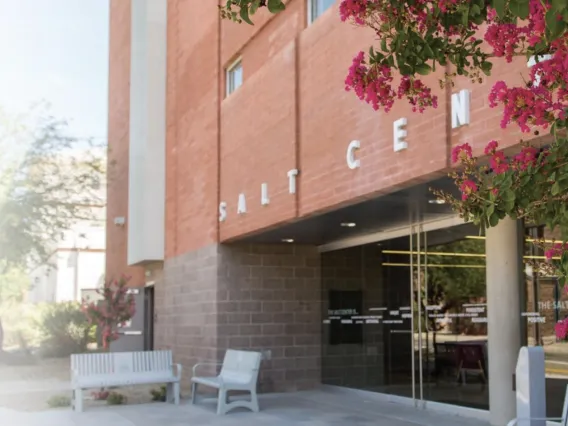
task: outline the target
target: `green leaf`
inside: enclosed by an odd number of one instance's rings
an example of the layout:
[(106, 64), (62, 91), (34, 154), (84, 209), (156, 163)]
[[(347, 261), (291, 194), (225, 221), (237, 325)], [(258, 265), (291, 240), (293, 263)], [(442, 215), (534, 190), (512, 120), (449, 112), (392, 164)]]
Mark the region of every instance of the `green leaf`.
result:
[(508, 202), (515, 201), (516, 197), (516, 195), (514, 191), (510, 190), (505, 190), (502, 195), (502, 197), (503, 201)]
[(479, 15), (481, 12), (481, 8), (477, 4), (473, 4), (471, 7), (471, 11), (473, 15)]
[(383, 37), (381, 40), (381, 49), (385, 52), (389, 51), (388, 50), (387, 45), (387, 41), (386, 37)]
[[(501, 184), (501, 188), (499, 188), (503, 191), (511, 192), (513, 191), (507, 191), (511, 188), (512, 184), (512, 176), (508, 174)], [(514, 197), (513, 198), (514, 200)]]
[(491, 72), (493, 65), (492, 63), (488, 61), (484, 61), (481, 65), (481, 68), (485, 75), (489, 76), (491, 73)]
[(528, 18), (530, 10), (529, 5), (529, 0), (511, 0), (509, 7), (510, 11), (517, 17), (524, 20)]
[(431, 66), (427, 64), (423, 63), (424, 64), (419, 64), (415, 66), (415, 70), (418, 74), (423, 75), (429, 75), (432, 70)]
[(489, 219), (489, 225), (492, 227), (496, 226), (498, 224), (499, 220), (498, 214), (495, 213), (491, 215)]
[(285, 10), (285, 4), (281, 1), (283, 0), (268, 0), (267, 2), (267, 6), (270, 12), (273, 13), (277, 13), (282, 11)]
[(554, 196), (558, 195), (560, 192), (561, 191), (559, 182), (557, 180), (553, 185), (551, 189), (551, 194)]
[(491, 2), (492, 6), (496, 11), (499, 17), (503, 19), (505, 12), (506, 0), (492, 0)]
[(551, 3), (552, 9), (556, 10), (557, 12), (561, 12), (566, 9), (568, 5), (567, 4), (566, 0), (552, 0)]
[(241, 19), (245, 22), (251, 25), (254, 25), (252, 21), (250, 20), (249, 13), (248, 5), (244, 5), (240, 8), (240, 12), (239, 14)]
[(553, 38), (557, 37), (565, 29), (566, 23), (562, 20), (558, 20), (557, 17), (558, 13), (553, 9), (549, 9), (545, 15), (546, 27), (547, 31), (550, 33), (550, 37)]
[(258, 9), (260, 5), (260, 0), (254, 0), (251, 4), (250, 8), (249, 15), (254, 15)]
[(462, 14), (462, 23), (464, 27), (467, 27), (469, 20), (469, 8), (470, 7), (466, 8)]

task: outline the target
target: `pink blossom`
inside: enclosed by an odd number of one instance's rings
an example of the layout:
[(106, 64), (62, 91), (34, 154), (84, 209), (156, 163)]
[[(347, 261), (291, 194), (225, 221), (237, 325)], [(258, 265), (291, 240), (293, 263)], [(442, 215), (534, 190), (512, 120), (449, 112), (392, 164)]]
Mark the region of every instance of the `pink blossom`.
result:
[(545, 256), (548, 261), (552, 260), (554, 257), (561, 256), (564, 250), (568, 249), (568, 243), (564, 244), (560, 243), (555, 243), (554, 245), (545, 251)]
[(465, 201), (468, 199), (471, 194), (477, 192), (478, 188), (476, 184), (471, 180), (467, 180), (462, 183), (460, 189), (462, 193), (462, 200)]
[(564, 340), (568, 334), (568, 319), (564, 319), (559, 321), (555, 324), (555, 333), (558, 340)]
[(461, 160), (468, 159), (472, 158), (472, 150), (471, 146), (467, 143), (464, 143), (453, 148), (451, 156), (452, 156), (452, 162), (455, 163)]
[(492, 168), (494, 173), (497, 174), (502, 174), (506, 172), (509, 168), (507, 161), (503, 152), (498, 152), (494, 153), (490, 160), (491, 168)]
[(498, 142), (494, 140), (491, 140), (487, 145), (484, 151), (486, 155), (494, 154), (498, 147)]

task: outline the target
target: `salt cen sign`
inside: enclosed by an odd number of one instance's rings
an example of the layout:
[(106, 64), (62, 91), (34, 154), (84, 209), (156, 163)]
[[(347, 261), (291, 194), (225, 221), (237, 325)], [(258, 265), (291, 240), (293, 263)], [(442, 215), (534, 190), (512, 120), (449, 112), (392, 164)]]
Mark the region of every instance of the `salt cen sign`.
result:
[[(296, 179), (299, 172), (297, 169), (292, 169), (287, 172), (287, 176), (289, 184), (289, 194), (296, 194)], [(240, 193), (238, 196), (237, 207), (237, 215), (244, 215), (247, 211), (246, 197), (244, 193)], [(267, 183), (262, 183), (260, 188), (261, 194), (261, 206), (267, 206), (270, 204), (269, 192)], [(228, 215), (227, 208), (227, 204), (225, 201), (221, 201), (219, 205), (219, 221), (222, 222), (226, 221)]]
[[(470, 94), (469, 90), (465, 89), (451, 95), (451, 121), (453, 129), (470, 124)], [(402, 117), (393, 122), (393, 152), (400, 152), (408, 149), (408, 143), (406, 139), (408, 135), (407, 126), (408, 121), (406, 117)], [(361, 160), (357, 157), (357, 153), (360, 149), (362, 145), (361, 140), (353, 140), (349, 142), (346, 153), (346, 162), (349, 169), (354, 170), (361, 167)], [(295, 194), (297, 189), (297, 184), (296, 180), (299, 173), (298, 169), (292, 169), (287, 172), (287, 176), (289, 184), (289, 194)], [(270, 203), (268, 183), (262, 183), (260, 188), (261, 194), (260, 200), (261, 206), (268, 206)], [(239, 193), (237, 203), (237, 215), (244, 215), (247, 211), (246, 197), (244, 193)], [(228, 213), (226, 201), (221, 201), (219, 205), (219, 221), (223, 222), (227, 219)]]

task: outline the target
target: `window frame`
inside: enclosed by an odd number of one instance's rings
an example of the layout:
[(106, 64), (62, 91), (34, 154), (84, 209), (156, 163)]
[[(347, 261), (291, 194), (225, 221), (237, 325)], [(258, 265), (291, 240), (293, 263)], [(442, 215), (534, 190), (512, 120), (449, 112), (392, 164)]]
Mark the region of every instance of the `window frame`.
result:
[[(239, 56), (238, 58), (231, 62), (229, 66), (226, 67), (225, 76), (225, 97), (227, 97), (236, 91), (240, 87), (242, 86), (244, 78), (243, 70), (242, 57)], [(241, 80), (240, 85), (236, 87), (232, 87), (231, 80), (232, 82), (232, 76), (234, 76), (234, 72), (239, 66), (241, 70)]]
[(333, 5), (331, 5), (326, 9), (318, 13), (317, 9), (319, 0), (307, 0), (306, 5), (307, 3), (307, 20), (308, 20), (307, 24), (309, 25), (313, 23), (319, 17)]

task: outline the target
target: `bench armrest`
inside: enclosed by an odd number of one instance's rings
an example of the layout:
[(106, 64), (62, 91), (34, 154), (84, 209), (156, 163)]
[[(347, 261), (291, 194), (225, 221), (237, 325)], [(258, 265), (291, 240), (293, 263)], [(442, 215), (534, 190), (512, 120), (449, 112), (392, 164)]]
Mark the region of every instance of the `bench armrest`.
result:
[(193, 376), (196, 376), (196, 372), (198, 367), (203, 366), (218, 366), (223, 364), (221, 363), (198, 363), (193, 366)]
[(172, 369), (175, 376), (180, 380), (182, 375), (183, 367), (180, 363), (178, 363), (172, 365)]

